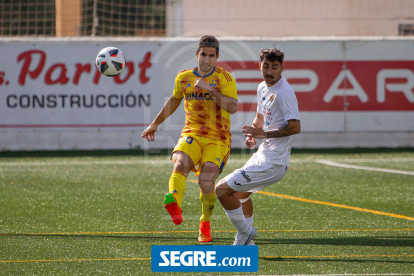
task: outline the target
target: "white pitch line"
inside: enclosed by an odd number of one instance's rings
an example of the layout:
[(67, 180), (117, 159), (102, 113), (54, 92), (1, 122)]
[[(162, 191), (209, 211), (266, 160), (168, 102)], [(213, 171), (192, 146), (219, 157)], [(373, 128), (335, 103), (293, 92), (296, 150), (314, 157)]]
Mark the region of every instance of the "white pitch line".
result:
[[(227, 164), (245, 164), (248, 160), (249, 159), (230, 159)], [(305, 163), (315, 163), (315, 160), (311, 160), (307, 159), (308, 160), (290, 160), (290, 163), (298, 164)]]
[(79, 165), (83, 165), (81, 166), (88, 165), (124, 165), (147, 164), (160, 164), (173, 163), (169, 160), (150, 160), (152, 161), (146, 160), (115, 160), (113, 161), (74, 161), (52, 162), (54, 161), (48, 162), (36, 162), (38, 161), (30, 162), (0, 162), (0, 167), (3, 166), (7, 167), (16, 166), (16, 167), (21, 166), (60, 166)]
[[(152, 164), (150, 165), (159, 164), (167, 164), (171, 163), (172, 165), (172, 160), (111, 160), (113, 161), (107, 160), (109, 161), (56, 161), (58, 162), (50, 161), (43, 162), (35, 161), (11, 162), (0, 162), (0, 167), (8, 167), (31, 166), (77, 166), (82, 165), (80, 166), (97, 165), (125, 165), (148, 164)], [(228, 164), (243, 164), (248, 160), (229, 160)], [(295, 161), (291, 161), (291, 163), (312, 163), (315, 161), (307, 160), (299, 160)]]
[(279, 275), (282, 276), (375, 276), (384, 275), (388, 276), (405, 275), (414, 275), (414, 273), (381, 273), (377, 274), (293, 274)]
[(344, 168), (348, 168), (360, 170), (377, 171), (382, 172), (393, 173), (409, 175), (414, 175), (414, 172), (410, 171), (395, 170), (389, 169), (377, 168), (373, 167), (369, 167), (353, 165), (339, 163), (327, 160), (317, 160), (317, 162), (323, 164), (331, 166), (339, 167)]
[[(0, 162), (0, 167), (8, 167), (31, 166), (72, 166), (106, 165), (121, 165), (154, 164), (165, 164), (172, 163), (172, 161), (163, 159), (165, 160), (118, 160), (96, 161), (56, 161), (58, 162), (51, 161), (39, 162), (39, 161), (5, 162)], [(373, 162), (377, 163), (386, 162), (407, 162), (414, 161), (414, 158), (401, 158), (379, 159), (352, 159), (346, 158), (341, 160), (349, 162), (356, 162), (360, 163), (367, 162)], [(301, 164), (312, 163), (321, 161), (322, 160), (307, 159), (303, 160), (300, 159), (296, 160), (291, 160), (290, 163), (295, 164)], [(230, 159), (227, 164), (243, 164), (247, 162), (247, 159)]]
[[(400, 162), (414, 162), (414, 158), (383, 158), (385, 159), (377, 158), (365, 158), (361, 159), (353, 158), (340, 158), (341, 161), (357, 163), (379, 163)], [(315, 159), (292, 159), (291, 158), (290, 163), (298, 164), (303, 163), (313, 163), (319, 161)], [(241, 163), (246, 163), (247, 161), (248, 160), (242, 159), (243, 160), (237, 159), (231, 159), (231, 154), (230, 156), (229, 163), (234, 163), (232, 164)]]
[(414, 158), (387, 158), (383, 159), (379, 158), (364, 158), (360, 159), (348, 158), (343, 158), (345, 159), (341, 159), (341, 161), (351, 162), (360, 163), (373, 163), (398, 162), (414, 162)]

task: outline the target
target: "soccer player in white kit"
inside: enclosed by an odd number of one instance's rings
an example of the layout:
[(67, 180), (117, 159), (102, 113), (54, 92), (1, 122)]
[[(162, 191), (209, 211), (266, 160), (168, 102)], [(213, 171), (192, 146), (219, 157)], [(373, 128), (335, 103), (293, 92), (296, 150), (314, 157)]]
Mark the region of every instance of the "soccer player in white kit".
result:
[(257, 235), (257, 230), (253, 226), (253, 205), (249, 195), (281, 180), (286, 174), (288, 170), (292, 140), (292, 135), (300, 133), (300, 119), (297, 99), (292, 88), (286, 80), (282, 77), (284, 53), (276, 48), (260, 49), (260, 68), (264, 81), (259, 84), (257, 92), (257, 113), (252, 126), (243, 125), (242, 131), (246, 137), (245, 145), (252, 150), (257, 143), (256, 139), (264, 139), (258, 150), (246, 163), (243, 167), (235, 171), (219, 181), (216, 187), (216, 194), (231, 222), (238, 231), (233, 245), (248, 245), (254, 244), (253, 240)]

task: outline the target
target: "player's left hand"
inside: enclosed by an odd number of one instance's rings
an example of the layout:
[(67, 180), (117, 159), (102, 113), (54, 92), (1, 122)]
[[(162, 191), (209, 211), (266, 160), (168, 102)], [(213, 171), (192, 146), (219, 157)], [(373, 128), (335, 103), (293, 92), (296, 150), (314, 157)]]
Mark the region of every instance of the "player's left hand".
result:
[(246, 146), (250, 149), (254, 149), (255, 145), (256, 147), (257, 142), (255, 138), (247, 137), (245, 141)]
[(242, 131), (244, 134), (244, 136), (258, 139), (262, 139), (266, 138), (265, 133), (265, 131), (260, 127), (253, 124), (253, 126), (243, 125), (242, 127)]
[(208, 85), (202, 78), (198, 78), (198, 80), (197, 78), (194, 84), (194, 87), (202, 90), (206, 90), (209, 91), (211, 87), (211, 86)]

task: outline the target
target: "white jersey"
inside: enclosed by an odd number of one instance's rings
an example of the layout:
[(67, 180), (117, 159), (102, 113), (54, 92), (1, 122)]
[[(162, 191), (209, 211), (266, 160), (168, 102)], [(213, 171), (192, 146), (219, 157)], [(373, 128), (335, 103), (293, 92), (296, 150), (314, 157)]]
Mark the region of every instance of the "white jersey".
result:
[[(270, 87), (267, 87), (265, 82), (260, 83), (258, 87), (257, 94), (258, 105), (257, 106), (257, 113), (264, 115), (264, 131), (278, 129), (286, 124), (288, 120), (293, 119), (300, 120), (297, 98), (292, 88), (284, 78), (281, 78), (276, 84)], [(263, 159), (268, 163), (286, 166), (289, 166), (290, 155), (292, 140), (292, 136), (287, 136), (285, 137), (264, 139), (256, 154), (258, 158)]]

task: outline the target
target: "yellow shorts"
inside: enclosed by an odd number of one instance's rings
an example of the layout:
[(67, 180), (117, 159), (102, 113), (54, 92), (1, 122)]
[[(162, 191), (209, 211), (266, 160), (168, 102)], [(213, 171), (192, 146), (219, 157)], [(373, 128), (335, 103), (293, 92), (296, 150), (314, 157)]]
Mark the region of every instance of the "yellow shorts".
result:
[[(173, 153), (177, 151), (181, 151), (187, 154), (192, 160), (194, 164), (194, 168), (192, 168), (193, 171), (197, 172), (197, 176), (205, 162), (211, 162), (215, 164), (220, 168), (220, 174), (228, 160), (230, 152), (230, 146), (226, 145), (224, 142), (208, 138), (195, 135), (189, 135), (187, 134), (180, 137), (177, 144), (173, 150)], [(199, 165), (198, 169), (194, 169), (198, 165)]]

